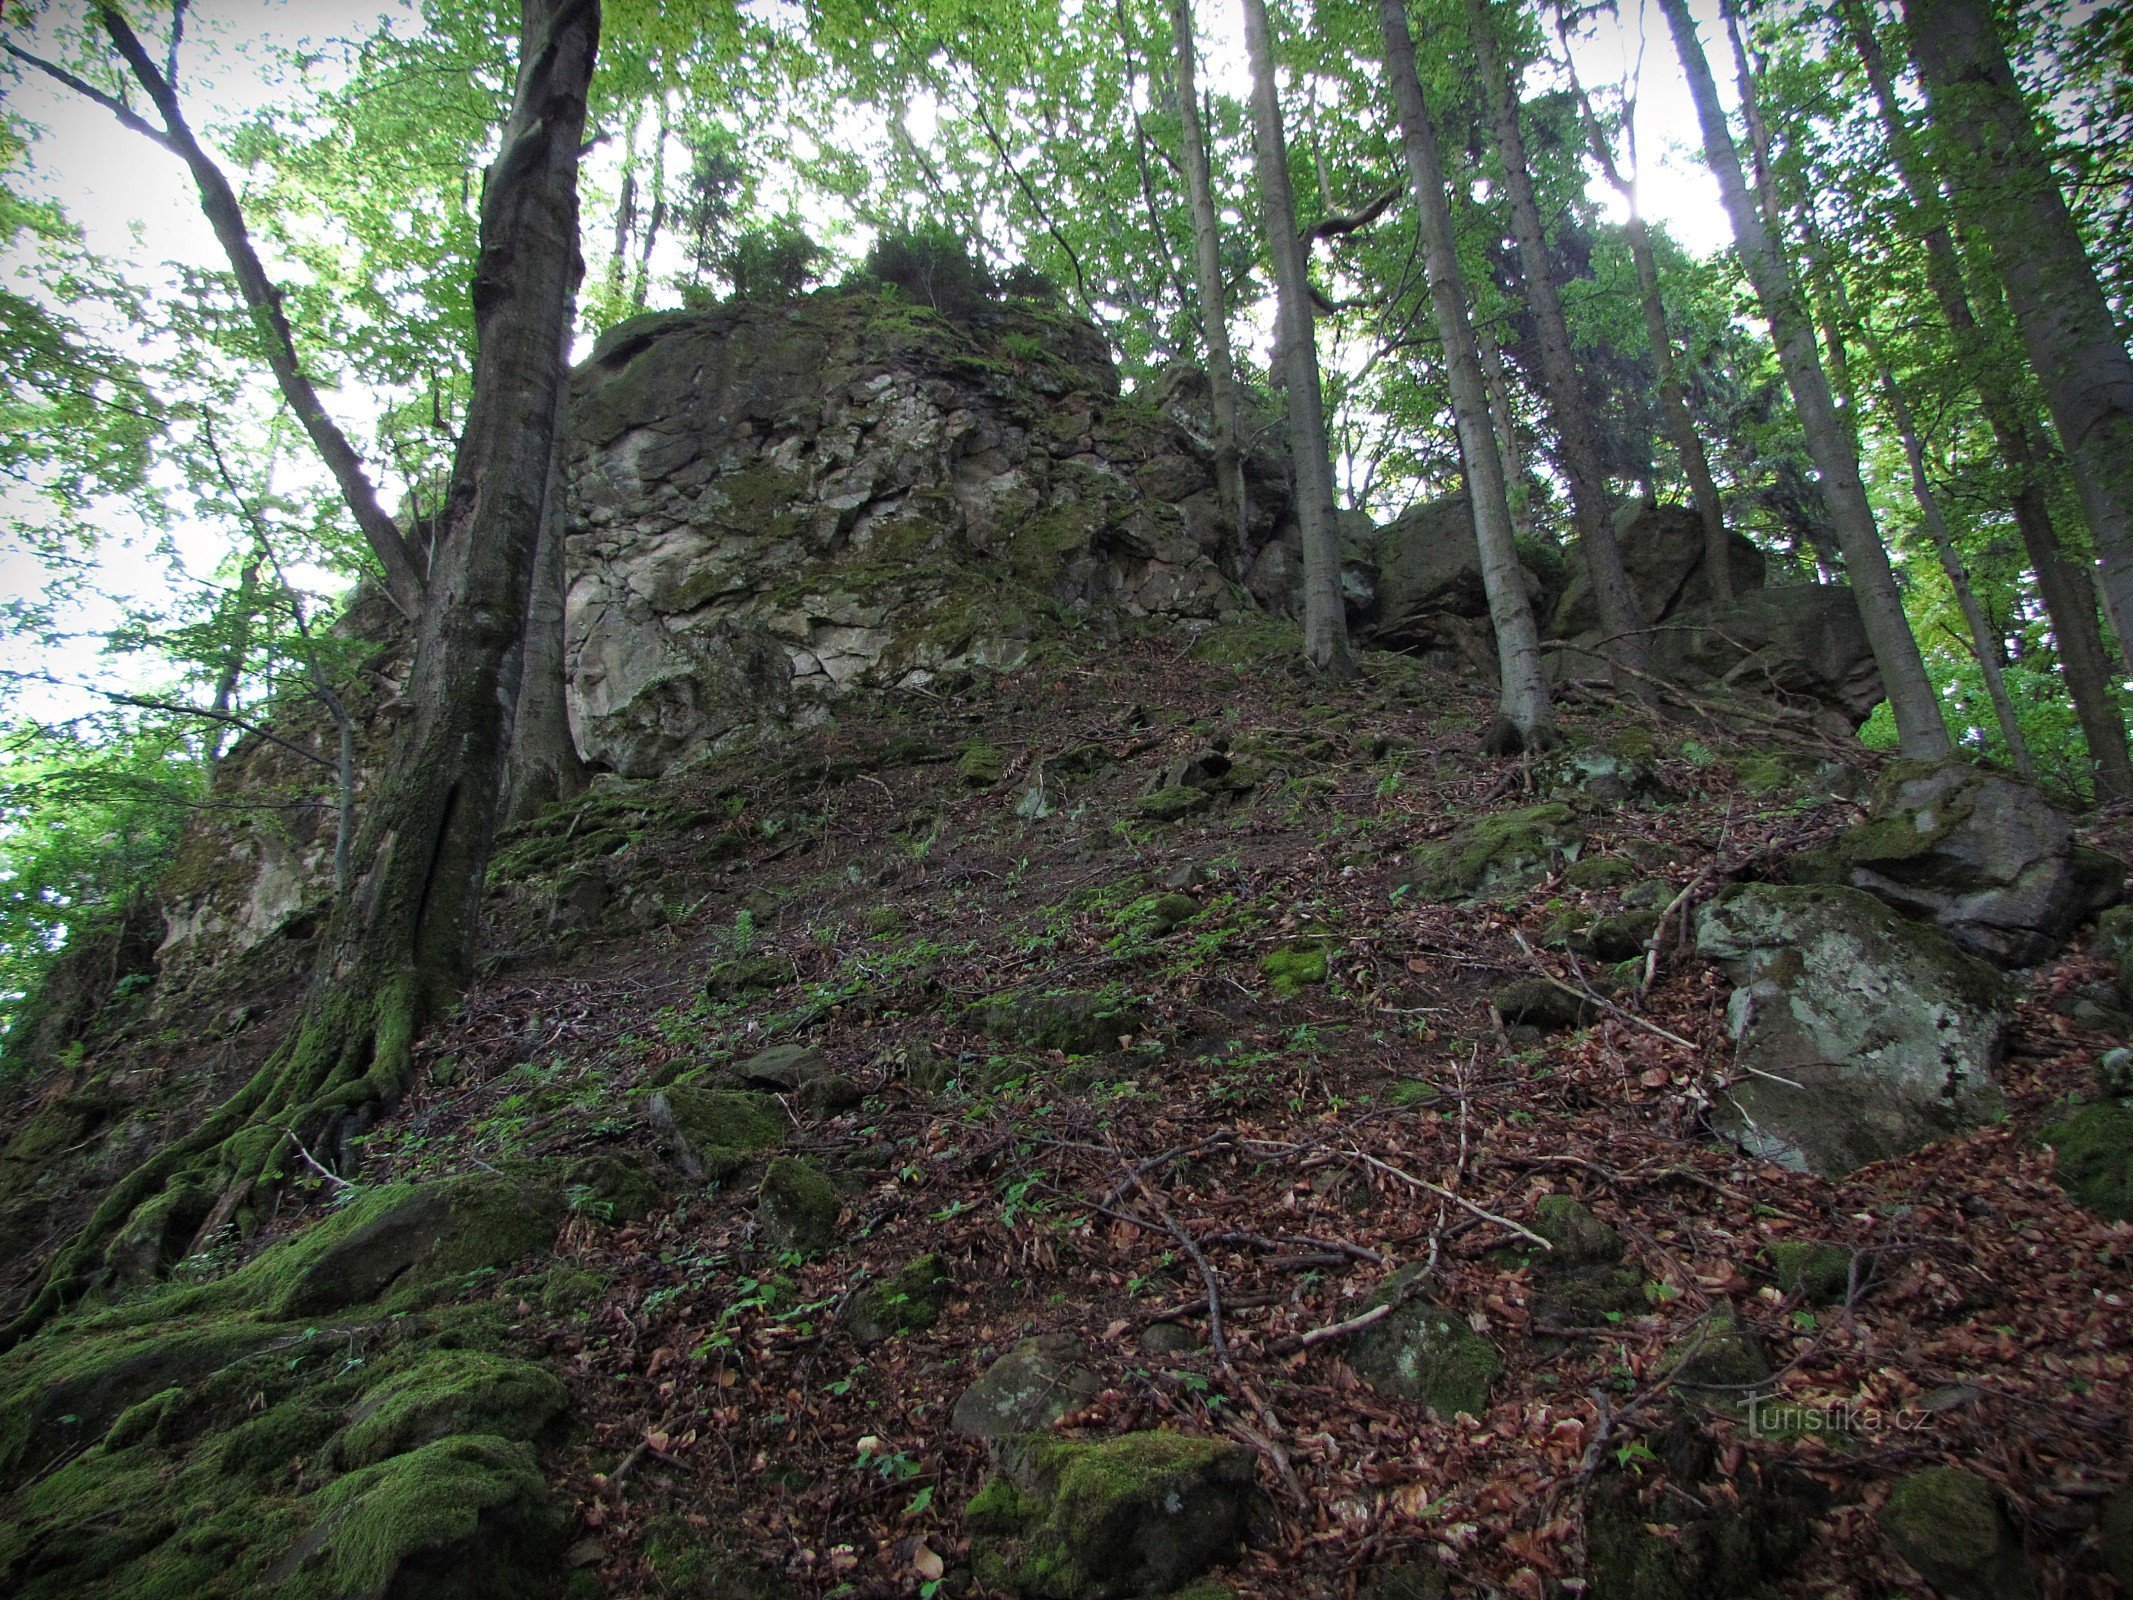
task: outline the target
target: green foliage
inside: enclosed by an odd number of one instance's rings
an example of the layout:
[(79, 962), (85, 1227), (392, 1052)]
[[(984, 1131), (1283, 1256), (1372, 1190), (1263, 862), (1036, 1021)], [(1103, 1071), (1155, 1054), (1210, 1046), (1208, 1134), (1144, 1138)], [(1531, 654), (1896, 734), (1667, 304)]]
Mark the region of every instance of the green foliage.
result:
[(936, 222), (883, 232), (866, 257), (864, 270), (875, 279), (892, 286), (913, 301), (951, 315), (966, 316), (983, 306), (998, 290), (992, 274), (972, 253), (964, 238), (953, 228)]

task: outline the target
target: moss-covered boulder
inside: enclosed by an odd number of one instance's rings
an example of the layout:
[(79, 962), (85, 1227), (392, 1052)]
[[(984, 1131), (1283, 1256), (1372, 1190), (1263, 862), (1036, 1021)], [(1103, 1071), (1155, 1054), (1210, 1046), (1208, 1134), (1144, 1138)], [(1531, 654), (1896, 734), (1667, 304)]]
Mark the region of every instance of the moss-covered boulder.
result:
[(1015, 1479), (995, 1478), (965, 1508), (978, 1577), (988, 1585), (1044, 1600), (1114, 1600), (1121, 1596), (1169, 1593), (1240, 1549), (1253, 1506), (1255, 1457), (1248, 1448), (1226, 1441), (1165, 1432), (1140, 1432), (1094, 1442), (1051, 1440), (1033, 1447)]
[(1623, 1263), (1624, 1245), (1620, 1235), (1581, 1202), (1568, 1195), (1548, 1195), (1536, 1201), (1529, 1226), (1552, 1246), (1548, 1251), (1533, 1251), (1522, 1258), (1534, 1282), (1529, 1307), (1537, 1333), (1570, 1333), (1607, 1328), (1631, 1313), (1646, 1309), (1643, 1274)]
[(317, 1521), (284, 1565), (285, 1595), (422, 1597), (426, 1600), (519, 1600), (559, 1593), (565, 1523), (527, 1444), (491, 1436), (459, 1434), (390, 1458), (338, 1479), (317, 1494)]
[(333, 1449), (342, 1468), (360, 1468), (456, 1434), (475, 1434), (528, 1442), (542, 1436), (567, 1410), (569, 1396), (560, 1381), (545, 1367), (480, 1350), (440, 1348), (367, 1390)]
[(1102, 1053), (1117, 1048), (1122, 1037), (1138, 1031), (1141, 1020), (1140, 1005), (1130, 997), (1107, 991), (1049, 990), (1020, 990), (983, 1001), (974, 1010), (983, 1029), (991, 1038), (1029, 1050), (1057, 1050), (1070, 1055)]
[(1159, 788), (1137, 798), (1134, 803), (1137, 814), (1147, 820), (1162, 822), (1174, 821), (1207, 809), (1212, 803), (1213, 797), (1207, 789), (1181, 785)]
[(1735, 982), (1727, 1019), (1744, 1075), (1721, 1095), (1714, 1120), (1753, 1154), (1791, 1168), (1833, 1177), (2000, 1116), (2002, 1099), (1993, 1080), (2007, 1026), (2007, 993), (1999, 974), (1930, 926), (1899, 916), (1872, 895), (1848, 887), (1754, 885), (1739, 886), (1706, 906), (1697, 919), (1697, 949), (1722, 965)]
[(997, 1442), (1047, 1429), (1055, 1419), (1088, 1403), (1102, 1388), (1101, 1380), (1084, 1365), (1085, 1352), (1079, 1340), (1068, 1334), (1050, 1334), (1025, 1339), (995, 1361), (957, 1400), (951, 1416), (951, 1426), (957, 1434)]
[(1604, 1472), (1586, 1497), (1585, 1522), (1588, 1568), (1594, 1600), (1749, 1600), (1770, 1595), (1813, 1541), (1812, 1519), (1826, 1497), (1799, 1474), (1723, 1478), (1709, 1440), (1695, 1424), (1683, 1416), (1639, 1444), (1640, 1452), (1621, 1469)]
[(1652, 757), (1633, 748), (1616, 749), (1603, 745), (1560, 750), (1544, 759), (1536, 769), (1536, 780), (1552, 800), (1587, 801), (1611, 806), (1663, 797), (1665, 792)]
[(791, 962), (783, 957), (761, 955), (731, 958), (714, 963), (705, 978), (706, 996), (717, 1001), (735, 1001), (770, 993), (793, 981), (796, 972)]
[(1996, 962), (2024, 966), (2050, 957), (2085, 919), (2123, 897), (2126, 864), (2078, 844), (2070, 820), (2030, 786), (1959, 757), (1933, 763), (1901, 762), (1891, 765), (1877, 787), (1870, 821), (1846, 834), (1834, 846), (1852, 885), (1874, 893), (1905, 913), (1934, 923), (1965, 948)]
[(1573, 888), (1593, 890), (1617, 887), (1632, 883), (1638, 877), (1638, 869), (1633, 863), (1621, 857), (1607, 856), (1584, 856), (1565, 868), (1565, 882)]
[(1510, 893), (1539, 882), (1560, 864), (1577, 859), (1585, 833), (1571, 807), (1557, 801), (1470, 819), (1446, 838), (1416, 850), (1410, 880), (1416, 891), (1432, 899), (1451, 901)]
[(917, 1258), (892, 1276), (854, 1296), (845, 1313), (846, 1326), (855, 1341), (863, 1347), (878, 1344), (901, 1333), (923, 1331), (935, 1326), (954, 1286), (942, 1257), (930, 1252)]
[(2042, 1133), (2043, 1140), (2056, 1151), (2056, 1177), (2075, 1201), (2109, 1220), (2133, 1220), (2133, 1109), (2112, 1104), (2090, 1105)]
[(1721, 1305), (1675, 1338), (1666, 1355), (1666, 1369), (1673, 1374), (1677, 1389), (1687, 1392), (1706, 1391), (1710, 1397), (1723, 1402), (1745, 1401), (1756, 1386), (1769, 1379), (1771, 1369), (1760, 1338), (1753, 1328), (1739, 1320), (1729, 1306)]
[(677, 1086), (652, 1096), (648, 1109), (653, 1125), (661, 1131), (675, 1162), (685, 1176), (702, 1181), (719, 1181), (739, 1169), (751, 1156), (781, 1144), (786, 1125), (776, 1101), (765, 1094)]
[(1399, 1271), (1372, 1296), (1365, 1309), (1389, 1303), (1395, 1309), (1349, 1338), (1346, 1355), (1355, 1373), (1376, 1390), (1420, 1402), (1446, 1418), (1463, 1413), (1480, 1417), (1487, 1409), (1490, 1391), (1504, 1369), (1495, 1348), (1472, 1328), (1464, 1316), (1414, 1292), (1418, 1271), (1411, 1268)]
[(835, 1243), (841, 1203), (833, 1187), (813, 1166), (796, 1158), (782, 1157), (773, 1160), (766, 1169), (759, 1193), (757, 1219), (765, 1241), (777, 1249), (811, 1254), (828, 1249)]
[(1542, 1260), (1547, 1267), (1558, 1270), (1615, 1263), (1621, 1260), (1625, 1249), (1620, 1234), (1572, 1196), (1551, 1193), (1534, 1203), (1531, 1229), (1549, 1243), (1550, 1251)]
[(113, 1283), (134, 1284), (150, 1281), (179, 1259), (213, 1208), (216, 1196), (207, 1187), (189, 1182), (177, 1182), (162, 1189), (141, 1203), (124, 1223), (105, 1250), (104, 1265)]
[(264, 1290), (264, 1310), (277, 1319), (315, 1318), (385, 1298), (394, 1308), (417, 1304), (430, 1292), (455, 1290), (469, 1274), (504, 1267), (548, 1248), (565, 1210), (562, 1196), (550, 1188), (481, 1172), (424, 1183), (397, 1183), (368, 1191), (287, 1242), (262, 1254), (235, 1276), (242, 1286)]
[(1783, 1292), (1818, 1304), (1842, 1300), (1851, 1286), (1853, 1271), (1854, 1252), (1841, 1245), (1815, 1241), (1786, 1239), (1775, 1241), (1764, 1248), (1775, 1284)]
[(1328, 953), (1322, 944), (1306, 944), (1273, 950), (1260, 959), (1260, 973), (1267, 979), (1269, 995), (1278, 1000), (1294, 999), (1306, 988), (1325, 984), (1329, 970)]
[(1994, 1486), (1978, 1475), (1943, 1465), (1910, 1473), (1896, 1484), (1878, 1515), (1878, 1526), (1890, 1549), (1951, 1600), (2029, 1600), (2037, 1594), (2036, 1579)]

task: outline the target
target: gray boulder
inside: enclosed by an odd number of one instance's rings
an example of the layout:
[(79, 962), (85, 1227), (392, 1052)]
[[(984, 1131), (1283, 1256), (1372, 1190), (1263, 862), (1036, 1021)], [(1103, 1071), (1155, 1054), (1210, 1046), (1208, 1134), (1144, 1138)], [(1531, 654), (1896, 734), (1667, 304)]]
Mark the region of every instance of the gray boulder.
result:
[[(1489, 611), (1468, 497), (1460, 493), (1416, 506), (1376, 531), (1373, 635), (1378, 643), (1396, 646), (1426, 642), (1439, 634), (1444, 618), (1487, 619)], [(1553, 599), (1553, 588), (1534, 564), (1524, 566), (1527, 591), (1538, 615), (1545, 616)]]
[(1857, 728), (1885, 696), (1874, 659), (1848, 585), (1803, 585), (1746, 592), (1727, 605), (1691, 604), (1670, 615), (1651, 643), (1653, 670), (1683, 683), (1759, 693), (1810, 712), (1827, 707)]
[[(1701, 520), (1692, 508), (1675, 505), (1649, 506), (1637, 501), (1618, 510), (1614, 519), (1615, 533), (1642, 617), (1654, 622), (1669, 618), (1703, 592), (1704, 536)], [(1562, 594), (1546, 624), (1550, 635), (1568, 639), (1599, 628), (1601, 623), (1581, 545), (1569, 551)], [(1736, 594), (1761, 590), (1765, 581), (1765, 560), (1761, 551), (1741, 534), (1728, 531), (1731, 589)]]
[(1048, 1334), (1026, 1339), (995, 1361), (981, 1378), (958, 1398), (951, 1416), (951, 1429), (961, 1435), (995, 1442), (1047, 1429), (1057, 1418), (1090, 1402), (1101, 1389), (1101, 1381), (1085, 1365), (1082, 1344), (1070, 1334)]
[(1832, 1177), (1996, 1118), (2003, 1104), (1990, 1074), (2000, 1059), (2007, 1020), (2006, 997), (1997, 973), (1931, 927), (1899, 916), (1871, 895), (1848, 887), (1747, 885), (1712, 901), (1697, 918), (1697, 950), (1722, 965), (1737, 984), (1729, 1005), (1729, 1025), (1744, 1076), (1724, 1094), (1717, 1109), (1718, 1125), (1752, 1154), (1793, 1169)]
[(1959, 759), (1932, 764), (1903, 762), (1891, 767), (1878, 788), (1873, 818), (1836, 845), (1853, 886), (1868, 890), (1907, 914), (1933, 922), (1964, 947), (1995, 962), (2026, 966), (2053, 956), (2082, 921), (2123, 897), (2125, 864), (2077, 843), (2070, 820), (2027, 785)]

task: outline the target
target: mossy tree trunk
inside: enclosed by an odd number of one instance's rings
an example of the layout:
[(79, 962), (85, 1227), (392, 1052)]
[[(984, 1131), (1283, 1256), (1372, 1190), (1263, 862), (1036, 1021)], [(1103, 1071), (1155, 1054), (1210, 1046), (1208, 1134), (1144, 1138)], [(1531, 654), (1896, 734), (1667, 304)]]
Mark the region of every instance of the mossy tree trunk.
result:
[(1517, 552), (1501, 462), (1493, 436), (1487, 391), (1457, 256), (1450, 205), (1433, 122), (1422, 94), (1404, 0), (1380, 0), (1379, 14), (1388, 76), (1420, 220), (1426, 273), (1434, 317), (1441, 336), (1485, 588), (1496, 638), (1501, 683), (1498, 719), (1484, 740), (1485, 749), (1503, 755), (1559, 743), (1541, 662), (1538, 633)]
[(1528, 163), (1515, 86), (1496, 36), (1491, 0), (1468, 0), (1467, 19), (1518, 248), (1525, 302), (1535, 321), (1541, 374), (1569, 488), (1573, 516), (1604, 632), (1610, 637), (1600, 653), (1632, 670), (1621, 675), (1622, 687), (1641, 694), (1650, 663), (1645, 626), (1615, 535), (1597, 444), (1589, 418)]
[(504, 794), (498, 814), (501, 825), (523, 820), (548, 803), (582, 793), (590, 777), (571, 734), (567, 707), (564, 633), (566, 596), (565, 517), (567, 502), (563, 475), (564, 425), (560, 417), (556, 428), (522, 645), (514, 674), (519, 685)]
[(1708, 164), (1718, 183), (1741, 259), (1768, 324), (1818, 474), (1821, 493), (1843, 553), (1846, 573), (1894, 715), (1902, 751), (1913, 758), (1934, 759), (1953, 749), (1940, 708), (1904, 610), (1892, 567), (1866, 496), (1856, 449), (1834, 399), (1817, 349), (1814, 330), (1779, 241), (1767, 227), (1747, 182), (1687, 0), (1661, 0), (1695, 104)]
[(1277, 342), (1281, 353), (1304, 570), (1304, 636), (1306, 660), (1314, 670), (1336, 679), (1353, 678), (1357, 672), (1347, 633), (1332, 466), (1325, 421), (1305, 244), (1298, 231), (1274, 67), (1272, 36), (1264, 0), (1243, 0), (1246, 39), (1251, 61), (1256, 164), (1264, 221), (1277, 291)]
[(276, 1181), (296, 1139), (318, 1144), (338, 1118), (365, 1118), (404, 1089), (418, 1028), (455, 1002), (470, 968), (483, 880), (506, 768), (516, 688), (514, 669), (531, 590), (565, 376), (564, 357), (574, 289), (582, 270), (577, 241), (579, 151), (600, 20), (599, 0), (523, 0), (517, 90), (483, 194), (472, 294), (477, 338), (473, 394), (431, 560), (406, 698), (413, 709), (358, 841), (364, 870), (337, 903), (320, 969), (289, 1042), (202, 1124), (119, 1182), (56, 1261), (32, 1306), (0, 1335), (9, 1346), (40, 1326), (79, 1284), (104, 1242), (137, 1205), (182, 1173), (210, 1173), (223, 1190), (222, 1219), (253, 1186)]

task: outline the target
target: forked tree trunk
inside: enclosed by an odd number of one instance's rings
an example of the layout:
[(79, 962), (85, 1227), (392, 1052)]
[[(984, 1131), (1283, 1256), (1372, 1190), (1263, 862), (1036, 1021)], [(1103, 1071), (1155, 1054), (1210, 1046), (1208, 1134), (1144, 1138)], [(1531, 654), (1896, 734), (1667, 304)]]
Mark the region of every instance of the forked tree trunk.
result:
[(197, 1128), (119, 1181), (53, 1265), (36, 1299), (0, 1336), (9, 1347), (43, 1323), (78, 1283), (104, 1241), (138, 1204), (178, 1174), (193, 1172), (223, 1188), (222, 1216), (249, 1191), (278, 1182), (292, 1137), (322, 1148), (321, 1127), (391, 1101), (405, 1087), (416, 1030), (455, 1001), (468, 972), (512, 721), (509, 666), (524, 624), (562, 395), (566, 321), (579, 274), (577, 176), (588, 86), (599, 36), (599, 0), (522, 0), (520, 62), (514, 99), (484, 191), (472, 292), (477, 342), (473, 395), (431, 564), (406, 696), (414, 708), (358, 841), (364, 866), (353, 892), (339, 897), (314, 986), (287, 1044)]
[(1474, 322), (1473, 328), (1491, 415), (1498, 456), (1505, 483), (1508, 511), (1516, 539), (1531, 539), (1535, 534), (1527, 476), (1517, 437), (1516, 423), (1501, 349), (1484, 322)]
[(1275, 81), (1271, 32), (1264, 0), (1243, 0), (1246, 38), (1251, 59), (1257, 171), (1277, 293), (1277, 340), (1282, 351), (1290, 441), (1304, 569), (1304, 639), (1306, 660), (1314, 670), (1340, 680), (1355, 676), (1357, 670), (1347, 636), (1333, 480), (1305, 249), (1296, 226), (1285, 139)]
[[(1942, 174), (1970, 235), (1985, 242), (2064, 447), (2099, 559), (2103, 587), (2122, 651), (2133, 651), (2126, 629), (2133, 624), (2133, 367), (2008, 64), (1990, 13), (1972, 0), (1905, 0), (1914, 60), (1927, 90)], [(2102, 666), (2079, 583), (2068, 573), (2037, 482), (2038, 459), (2010, 395), (1985, 392), (1993, 379), (1977, 324), (1962, 301), (1960, 268), (1944, 226), (1938, 267), (1928, 233), (1929, 271), (1960, 346), (1968, 345), (1999, 447), (2018, 475), (2017, 522), (2051, 609), (2071, 687), (2097, 673), (2075, 700), (2097, 764), (2099, 795), (2133, 793), (2133, 762), (2127, 759), (2123, 724)], [(1875, 86), (1886, 123), (1902, 128), (1883, 71)], [(1931, 186), (1922, 173), (1906, 170), (1905, 184), (1918, 205)], [(1895, 142), (1899, 160), (1916, 160), (1908, 138)], [(1854, 17), (1852, 35), (1872, 43), (1871, 29)], [(1937, 203), (1926, 220), (1939, 221)]]
[(1483, 740), (1486, 750), (1504, 755), (1558, 744), (1541, 660), (1538, 633), (1514, 539), (1502, 469), (1492, 434), (1488, 400), (1457, 256), (1449, 200), (1433, 122), (1423, 99), (1403, 0), (1380, 0), (1379, 11), (1386, 67), (1419, 214), (1429, 292), (1442, 341), (1484, 582), (1496, 638), (1501, 684), (1498, 721)]
[(1178, 104), (1182, 127), (1182, 155), (1194, 244), (1194, 272), (1207, 357), (1211, 404), (1216, 425), (1215, 468), (1218, 496), (1240, 566), (1249, 561), (1248, 508), (1242, 466), (1241, 425), (1234, 357), (1229, 333), (1227, 295), (1220, 260), (1220, 224), (1214, 201), (1207, 147), (1198, 102), (1196, 49), (1190, 0), (1171, 0)]
[(1515, 90), (1497, 44), (1489, 0), (1468, 0), (1467, 16), (1518, 245), (1526, 302), (1534, 317), (1542, 376), (1569, 486), (1573, 516), (1607, 643), (1600, 654), (1632, 670), (1620, 675), (1624, 688), (1642, 695), (1650, 661), (1642, 614), (1628, 577), (1607, 503), (1599, 450), (1589, 420), (1528, 165)]
[(1908, 757), (1932, 759), (1953, 750), (1940, 709), (1904, 611), (1887, 553), (1866, 497), (1856, 452), (1835, 405), (1816, 348), (1813, 328), (1797, 293), (1781, 246), (1767, 229), (1748, 187), (1700, 40), (1684, 0), (1661, 0), (1696, 106), (1708, 163), (1718, 182), (1742, 260), (1770, 329), (1819, 476), (1821, 492), (1845, 559), (1846, 573), (1896, 721), (1900, 746)]
[(1959, 254), (1937, 185), (1928, 177), (1885, 63), (1872, 21), (1861, 0), (1840, 0), (1840, 12), (1876, 100), (1892, 160), (1910, 206), (1910, 220), (1925, 249), (1927, 278), (1951, 334), (1958, 360), (1973, 386), (2011, 483), (2010, 509), (2045, 606), (2067, 684), (2089, 751), (2096, 798), (2105, 802), (2133, 796), (2133, 752), (2129, 752), (2123, 712), (2098, 623), (2096, 599), (2087, 573), (2065, 554), (2050, 515), (2043, 475), (2043, 453), (2035, 447), (2017, 390), (1998, 361), (1968, 296)]

